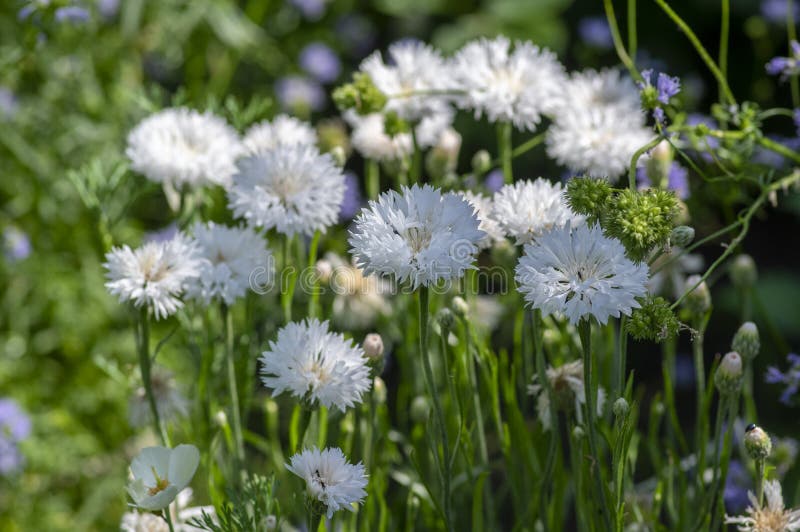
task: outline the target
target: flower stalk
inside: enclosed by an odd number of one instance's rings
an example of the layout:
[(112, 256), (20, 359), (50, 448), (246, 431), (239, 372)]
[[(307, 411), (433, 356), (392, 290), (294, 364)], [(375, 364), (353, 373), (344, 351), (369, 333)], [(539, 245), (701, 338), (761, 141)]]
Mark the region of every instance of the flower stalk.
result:
[(141, 376), (152, 418), (153, 428), (164, 446), (170, 447), (168, 434), (161, 420), (155, 396), (153, 391), (151, 373), (151, 365), (152, 361), (149, 351), (150, 334), (149, 333), (149, 308), (143, 307), (139, 315), (139, 333), (137, 336), (138, 342), (139, 360)]

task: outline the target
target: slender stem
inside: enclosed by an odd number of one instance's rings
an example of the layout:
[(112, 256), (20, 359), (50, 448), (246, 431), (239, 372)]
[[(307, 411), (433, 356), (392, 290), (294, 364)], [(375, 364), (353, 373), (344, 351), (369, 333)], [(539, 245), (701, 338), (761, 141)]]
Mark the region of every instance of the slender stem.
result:
[[(719, 65), (722, 76), (727, 79), (728, 45), (729, 40), (730, 18), (730, 0), (721, 0), (721, 25), (719, 51)], [(720, 84), (719, 91), (719, 97), (721, 101), (724, 96), (724, 90)]]
[[(443, 454), (444, 471), (442, 471), (443, 497), (443, 515), (447, 529), (452, 531), (452, 523), (450, 513), (450, 480), (447, 471), (450, 462), (449, 453), (449, 445), (444, 416), (441, 400), (436, 389), (428, 346), (429, 291), (427, 286), (421, 286), (418, 291), (420, 356), (422, 360), (423, 371), (427, 387), (433, 403), (436, 422)], [(438, 447), (431, 450), (438, 456)]]
[(615, 352), (615, 362), (616, 370), (614, 376), (614, 386), (612, 392), (612, 400), (616, 400), (616, 398), (622, 397), (622, 391), (625, 385), (626, 379), (627, 351), (627, 342), (628, 338), (627, 329), (627, 317), (623, 315), (620, 320), (619, 325), (619, 329), (618, 346)]
[(697, 452), (703, 455), (707, 440), (704, 428), (704, 411), (705, 385), (706, 383), (703, 350), (704, 352), (704, 339), (705, 325), (707, 321), (706, 316), (699, 318), (695, 325), (697, 330), (697, 334), (693, 341), (692, 349), (695, 369), (696, 393), (697, 397), (696, 402), (696, 432), (695, 439)]
[(627, 18), (628, 32), (628, 54), (635, 59), (637, 51), (637, 0), (628, 0)]
[(170, 532), (174, 532), (174, 527), (172, 521), (170, 510), (169, 506), (163, 510), (163, 516), (165, 520), (166, 521)]
[[(308, 317), (311, 318), (317, 317), (319, 297), (319, 287), (318, 283), (319, 279), (314, 274), (312, 286), (310, 288), (311, 292), (308, 304)], [(318, 249), (321, 233), (318, 229), (313, 236), (309, 247), (308, 264), (308, 271), (313, 273), (317, 259)]]
[(647, 152), (656, 146), (661, 142), (662, 138), (661, 136), (657, 136), (645, 145), (639, 148), (632, 157), (629, 169), (629, 184), (630, 190), (635, 191), (636, 189), (636, 173), (638, 160)]
[(380, 170), (379, 163), (372, 159), (366, 159), (365, 162), (366, 186), (368, 199), (373, 200), (377, 200), (380, 192)]
[[(280, 277), (281, 289), (281, 301), (283, 309), (285, 323), (289, 323), (292, 319), (292, 304), (294, 291), (296, 286), (297, 272), (294, 267), (291, 255), (292, 245), (294, 238), (288, 235), (284, 235), (283, 244), (283, 272)], [(288, 275), (288, 282), (287, 286), (283, 286), (283, 275)]]
[(232, 414), (232, 419), (235, 447), (235, 456), (237, 464), (241, 465), (244, 460), (244, 445), (239, 397), (235, 364), (233, 322), (233, 316), (228, 306), (223, 303), (221, 307), (221, 311), (225, 325), (225, 354), (227, 370), (228, 386), (228, 390), (230, 395)]
[(763, 137), (758, 139), (759, 144), (764, 147), (781, 155), (790, 159), (796, 163), (800, 163), (800, 154), (793, 150), (785, 146), (766, 137)]
[[(720, 461), (721, 469), (719, 485), (724, 486), (726, 482), (730, 459), (734, 429), (733, 424), (738, 414), (738, 408), (739, 404), (738, 395), (734, 395), (728, 402), (728, 425)], [(721, 498), (717, 498), (718, 507), (722, 508), (723, 513), (721, 514), (714, 510), (715, 501), (712, 500), (711, 512), (712, 516), (711, 527), (707, 530), (719, 530), (717, 523), (718, 518), (724, 515), (724, 503)]]
[(560, 431), (558, 414), (555, 401), (546, 371), (546, 364), (542, 338), (543, 329), (541, 311), (536, 309), (530, 312), (531, 326), (534, 345), (537, 379), (545, 396), (549, 398), (550, 430), (550, 441), (546, 463), (542, 478), (540, 493), (540, 520), (545, 531), (549, 530), (547, 515), (548, 497), (555, 465), (557, 452), (560, 447)]
[(317, 532), (319, 528), (322, 519), (322, 515), (310, 509), (307, 513), (307, 524), (309, 532)]
[(763, 505), (764, 478), (765, 474), (765, 461), (762, 457), (755, 460), (756, 472), (756, 495), (759, 506)]
[(743, 379), (743, 394), (745, 415), (746, 415), (748, 422), (757, 422), (757, 410), (753, 394), (753, 368), (752, 359), (748, 359), (745, 363)]
[(597, 387), (593, 384), (593, 358), (591, 350), (591, 323), (583, 318), (578, 325), (579, 333), (583, 350), (584, 380), (586, 420), (586, 433), (591, 454), (592, 468), (596, 468), (593, 475), (595, 482), (598, 499), (598, 507), (603, 516), (607, 530), (613, 529), (609, 513), (609, 506), (603, 479), (597, 437), (596, 400)]
[(505, 183), (513, 183), (513, 175), (512, 160), (513, 156), (512, 149), (512, 126), (511, 122), (498, 122), (497, 127), (498, 151), (501, 162)]
[[(797, 40), (797, 37), (795, 23), (794, 2), (791, 0), (786, 0), (786, 18), (787, 36), (790, 43)], [(790, 76), (790, 84), (793, 108), (800, 107), (800, 87), (798, 87), (798, 81), (797, 76)], [(789, 47), (789, 56), (793, 55), (792, 54), (791, 44)]]
[[(723, 419), (727, 414), (730, 409), (730, 403), (733, 398), (728, 394), (722, 394), (719, 401), (715, 424), (713, 444), (714, 450), (712, 486), (711, 490), (708, 494), (708, 502), (702, 506), (700, 519), (694, 530), (700, 529), (705, 522), (706, 518), (712, 514), (713, 508), (716, 501), (721, 471), (720, 454), (724, 444), (722, 434)], [(729, 419), (729, 426), (728, 430), (732, 430), (733, 419)]]
[(290, 422), (289, 438), (290, 448), (292, 453), (298, 452), (302, 447), (303, 441), (312, 416), (312, 411), (301, 404), (297, 404), (294, 409)]
[(626, 67), (633, 78), (638, 81), (641, 80), (641, 76), (636, 68), (634, 63), (623, 44), (621, 35), (618, 27), (614, 10), (612, 0), (604, 0), (604, 6), (606, 15), (615, 49), (620, 60)]
[[(725, 77), (700, 41), (696, 35), (684, 20), (669, 6), (665, 0), (654, 0), (687, 37), (718, 82), (722, 93), (729, 103), (736, 104), (736, 101), (732, 93)], [(605, 0), (607, 3), (611, 0)]]
[(139, 326), (139, 359), (141, 375), (146, 395), (150, 408), (153, 426), (156, 433), (159, 435), (162, 445), (170, 447), (169, 437), (161, 420), (157, 404), (152, 386), (151, 367), (151, 360), (149, 352), (149, 345), (150, 344), (148, 307), (143, 307), (140, 313)]

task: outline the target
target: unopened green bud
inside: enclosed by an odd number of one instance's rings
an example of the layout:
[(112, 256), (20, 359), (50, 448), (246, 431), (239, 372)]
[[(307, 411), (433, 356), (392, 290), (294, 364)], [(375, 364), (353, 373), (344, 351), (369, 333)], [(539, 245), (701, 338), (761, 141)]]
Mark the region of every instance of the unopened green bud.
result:
[(629, 405), (625, 398), (621, 397), (614, 402), (612, 407), (612, 411), (615, 417), (619, 418), (623, 417), (628, 414), (629, 409)]
[(452, 175), (456, 169), (461, 143), (461, 135), (452, 128), (447, 128), (440, 135), (437, 143), (428, 153), (425, 160), (427, 173), (431, 177), (440, 180)]
[(589, 177), (574, 177), (567, 182), (566, 198), (568, 203), (573, 211), (579, 214), (586, 215), (588, 224), (593, 224), (599, 221), (602, 216), (606, 211), (612, 195), (612, 190), (610, 185), (605, 179), (596, 179)]
[(605, 229), (610, 235), (616, 237), (623, 243), (630, 258), (635, 261), (644, 261), (653, 249), (666, 244), (671, 233), (678, 210), (676, 196), (671, 192), (658, 189), (647, 189), (640, 192), (627, 189), (618, 193), (609, 206)]
[(648, 295), (640, 301), (641, 307), (633, 311), (627, 323), (627, 331), (634, 338), (638, 340), (651, 340), (659, 343), (668, 338), (675, 336), (679, 331), (680, 323), (666, 300), (662, 297), (655, 297)]
[(430, 405), (427, 398), (424, 396), (417, 396), (412, 400), (410, 408), (410, 416), (413, 422), (420, 424), (425, 424), (429, 418), (430, 410)]
[(384, 108), (387, 98), (374, 84), (371, 78), (367, 73), (359, 72), (353, 75), (353, 81), (334, 90), (332, 96), (335, 103), (340, 110), (355, 109), (358, 113), (362, 115), (379, 112)]
[(764, 460), (770, 455), (772, 447), (772, 443), (768, 434), (761, 428), (751, 423), (747, 428), (744, 438), (745, 448), (749, 456), (755, 460)]
[(492, 160), (490, 154), (485, 150), (480, 150), (474, 154), (471, 161), (472, 168), (474, 173), (478, 175), (481, 175), (485, 173), (490, 169)]
[(403, 120), (396, 112), (392, 111), (385, 114), (384, 121), (384, 130), (387, 135), (391, 137), (394, 137), (401, 134), (410, 132), (411, 128), (408, 122)]
[(741, 389), (743, 376), (742, 359), (739, 353), (733, 351), (728, 353), (724, 356), (717, 369), (714, 377), (714, 381), (718, 391), (722, 395), (737, 395)]
[(748, 361), (753, 359), (759, 354), (760, 346), (760, 340), (757, 326), (752, 322), (744, 322), (740, 327), (734, 336), (732, 343), (732, 349), (740, 354), (744, 360)]
[(686, 247), (694, 240), (695, 234), (694, 228), (683, 225), (673, 229), (670, 235), (670, 241), (671, 245), (681, 247)]
[(650, 153), (650, 157), (646, 163), (646, 169), (648, 178), (649, 178), (653, 188), (659, 188), (666, 189), (667, 187), (669, 170), (672, 164), (673, 158), (672, 148), (667, 140), (662, 140)]
[(376, 401), (380, 404), (384, 404), (387, 399), (387, 388), (385, 382), (379, 377), (375, 377), (373, 380), (373, 393)]
[(653, 109), (659, 105), (658, 96), (658, 92), (655, 86), (648, 84), (641, 90), (640, 94), (641, 102), (643, 107), (648, 110)]
[(345, 155), (349, 155), (350, 151), (349, 139), (346, 126), (341, 119), (328, 119), (320, 122), (317, 126), (318, 145), (321, 152), (331, 152), (337, 147), (341, 147), (344, 151)]
[(753, 286), (757, 279), (757, 270), (756, 265), (752, 257), (746, 254), (743, 254), (736, 257), (730, 268), (730, 276), (734, 285), (741, 288), (748, 288)]
[(574, 428), (572, 432), (572, 436), (575, 440), (579, 442), (584, 436), (585, 434), (584, 430), (579, 426), (574, 427)]
[(333, 266), (329, 260), (322, 259), (318, 260), (315, 266), (315, 272), (319, 279), (320, 283), (329, 283), (333, 273)]
[(338, 167), (344, 167), (347, 159), (347, 154), (342, 146), (334, 146), (329, 153)]
[(451, 306), (453, 311), (456, 316), (463, 318), (467, 316), (469, 311), (469, 305), (461, 296), (457, 296), (453, 298)]
[(684, 300), (684, 305), (695, 317), (704, 315), (711, 307), (711, 299), (710, 292), (706, 283), (702, 279), (700, 275), (692, 275), (687, 278), (685, 284), (685, 290), (689, 290), (696, 285), (699, 285), (687, 294)]
[(436, 319), (439, 325), (443, 331), (449, 331), (454, 326), (455, 318), (453, 312), (448, 308), (441, 308), (437, 313)]

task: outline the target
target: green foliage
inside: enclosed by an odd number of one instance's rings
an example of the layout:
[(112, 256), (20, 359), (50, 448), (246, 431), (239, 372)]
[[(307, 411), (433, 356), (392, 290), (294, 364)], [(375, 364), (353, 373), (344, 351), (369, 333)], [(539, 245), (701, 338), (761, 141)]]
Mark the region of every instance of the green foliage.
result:
[(357, 112), (362, 115), (378, 112), (382, 110), (386, 104), (387, 98), (374, 84), (369, 75), (365, 73), (358, 72), (353, 75), (353, 81), (338, 88), (333, 91), (332, 97), (338, 108), (342, 111), (349, 109), (353, 109)]
[(602, 223), (607, 234), (617, 238), (623, 243), (630, 258), (636, 261), (645, 260), (653, 250), (667, 244), (678, 212), (677, 200), (673, 192), (656, 189), (648, 189), (641, 191), (625, 189), (616, 194), (609, 204), (608, 212)]
[(633, 311), (627, 323), (627, 333), (637, 340), (648, 340), (660, 343), (677, 335), (680, 328), (680, 323), (666, 300), (662, 297), (649, 295), (639, 301), (642, 307)]
[(278, 530), (277, 526), (280, 521), (280, 508), (273, 495), (277, 486), (274, 476), (268, 478), (260, 475), (249, 475), (243, 482), (241, 488), (228, 492), (228, 502), (223, 503), (217, 512), (216, 519), (203, 510), (202, 517), (193, 518), (188, 524), (213, 532), (244, 532), (266, 530)]

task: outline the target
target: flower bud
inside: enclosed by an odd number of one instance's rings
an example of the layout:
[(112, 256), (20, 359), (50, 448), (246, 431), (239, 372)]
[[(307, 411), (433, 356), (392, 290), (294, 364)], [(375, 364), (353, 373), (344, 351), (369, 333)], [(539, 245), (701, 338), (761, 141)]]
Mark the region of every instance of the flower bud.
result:
[(572, 437), (578, 442), (583, 438), (585, 434), (584, 430), (579, 426), (575, 426), (572, 432)]
[(366, 335), (363, 342), (363, 348), (366, 356), (370, 359), (381, 359), (384, 352), (384, 344), (381, 335), (376, 333), (371, 333)]
[(628, 413), (629, 409), (629, 405), (625, 398), (620, 397), (613, 403), (612, 410), (614, 416), (618, 418), (623, 417)]
[(757, 270), (756, 265), (752, 257), (746, 254), (740, 254), (733, 262), (730, 268), (730, 276), (734, 285), (741, 288), (745, 288), (752, 287), (755, 283), (757, 279)]
[(760, 340), (757, 326), (752, 322), (744, 322), (740, 327), (734, 336), (732, 343), (732, 349), (740, 354), (744, 360), (752, 360), (758, 355), (760, 348)]
[(745, 447), (748, 454), (753, 460), (764, 460), (770, 455), (772, 447), (771, 439), (765, 431), (756, 425), (752, 424), (747, 427), (744, 439)]
[(436, 319), (439, 325), (443, 331), (449, 331), (454, 326), (455, 318), (453, 312), (448, 308), (441, 308), (437, 313)]
[(490, 154), (485, 150), (480, 150), (474, 154), (471, 161), (472, 169), (475, 174), (482, 175), (490, 169), (492, 160)]
[(374, 84), (370, 76), (365, 73), (354, 73), (352, 83), (346, 84), (335, 89), (332, 94), (332, 98), (339, 109), (343, 111), (352, 108), (362, 115), (379, 112), (384, 108), (387, 98)]
[(566, 198), (569, 205), (576, 213), (586, 215), (588, 224), (596, 223), (607, 209), (608, 204), (612, 197), (612, 190), (610, 185), (605, 179), (596, 179), (589, 177), (574, 177), (567, 182)]
[(215, 414), (214, 418), (218, 426), (223, 427), (223, 428), (227, 426), (228, 426), (228, 420), (226, 415), (224, 411), (220, 410)]
[(376, 401), (380, 404), (386, 403), (387, 398), (387, 390), (385, 382), (379, 377), (375, 377), (373, 380), (373, 393)]
[(410, 416), (413, 422), (420, 424), (425, 424), (429, 418), (430, 410), (430, 405), (427, 398), (424, 396), (417, 396), (412, 401), (410, 408)]
[(703, 316), (711, 307), (711, 299), (710, 292), (706, 283), (701, 281), (701, 275), (692, 275), (687, 278), (685, 282), (685, 290), (689, 290), (700, 282), (700, 284), (685, 297), (684, 304), (694, 316)]
[(650, 153), (650, 157), (645, 164), (648, 177), (649, 177), (653, 187), (660, 188), (666, 188), (669, 170), (672, 164), (673, 158), (673, 150), (669, 143), (663, 139)]
[(323, 259), (316, 262), (315, 271), (321, 283), (328, 283), (332, 277), (333, 271), (333, 266), (330, 261)]
[(688, 246), (694, 239), (695, 235), (695, 230), (689, 226), (682, 225), (673, 229), (670, 236), (670, 242), (672, 246), (684, 247)]
[(277, 519), (275, 515), (268, 515), (265, 519), (264, 525), (266, 530), (270, 532), (276, 529), (277, 525)]
[(340, 167), (344, 167), (347, 160), (347, 154), (342, 146), (335, 146), (330, 150), (330, 154), (334, 160), (335, 164)]
[(717, 389), (721, 395), (735, 395), (740, 391), (743, 377), (742, 359), (739, 353), (733, 351), (728, 353), (724, 356), (717, 369), (714, 378)]
[(469, 307), (467, 302), (460, 296), (457, 296), (453, 298), (451, 306), (453, 311), (455, 315), (463, 318), (467, 316), (469, 311)]

